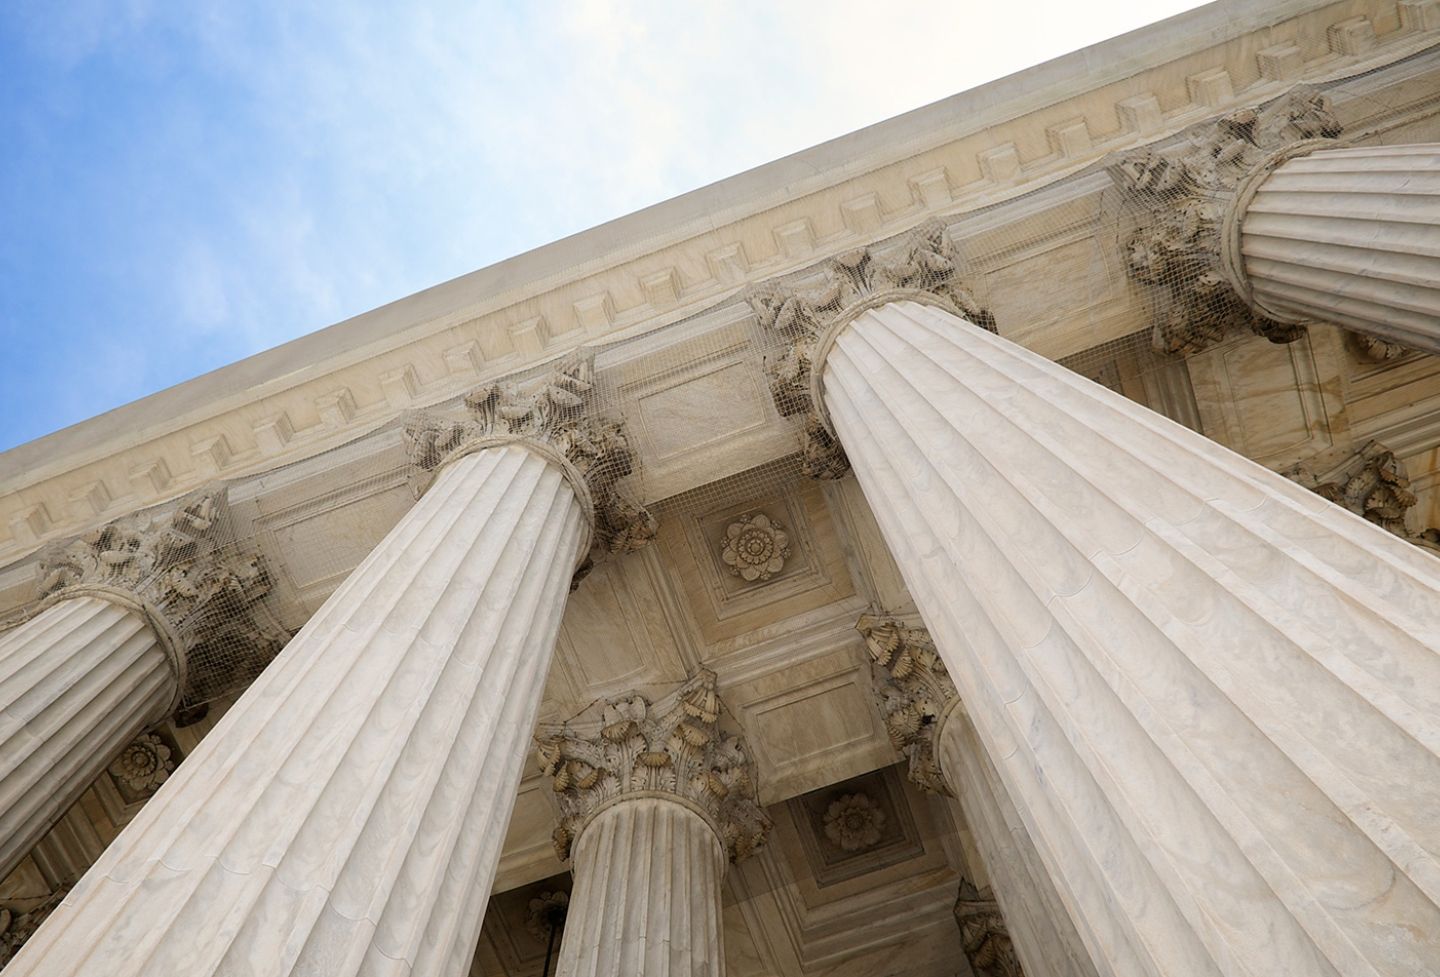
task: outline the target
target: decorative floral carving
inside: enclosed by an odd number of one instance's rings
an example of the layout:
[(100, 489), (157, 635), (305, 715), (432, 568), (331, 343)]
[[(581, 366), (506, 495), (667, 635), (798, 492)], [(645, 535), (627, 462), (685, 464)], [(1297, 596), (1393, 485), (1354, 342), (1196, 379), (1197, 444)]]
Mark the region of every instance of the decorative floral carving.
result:
[(790, 556), (789, 538), (782, 524), (761, 513), (745, 514), (728, 526), (722, 544), (722, 559), (732, 573), (748, 582), (766, 581), (782, 570), (786, 559)]
[(824, 816), (824, 830), (827, 838), (838, 847), (847, 852), (857, 852), (873, 847), (881, 841), (887, 818), (883, 810), (866, 794), (857, 792), (843, 795), (830, 804)]
[(892, 743), (909, 761), (909, 778), (928, 792), (947, 795), (951, 793), (939, 764), (935, 741), (941, 719), (959, 696), (927, 631), (885, 616), (865, 614), (861, 616), (855, 628), (864, 636), (872, 661), (872, 678)]
[(1407, 469), (1394, 453), (1376, 441), (1370, 441), (1357, 451), (1335, 450), (1319, 454), (1283, 472), (1286, 477), (1406, 540), (1431, 551), (1440, 553), (1440, 530), (1429, 528), (1415, 533), (1406, 525), (1406, 513), (1416, 505), (1417, 498), (1411, 489)]
[(1263, 108), (1247, 108), (1192, 128), (1185, 144), (1164, 150), (1142, 149), (1128, 155), (1111, 167), (1112, 178), (1136, 207), (1142, 223), (1126, 244), (1128, 271), (1133, 279), (1151, 287), (1157, 301), (1153, 343), (1160, 352), (1182, 355), (1197, 352), (1221, 340), (1233, 330), (1245, 329), (1276, 342), (1291, 342), (1304, 332), (1302, 328), (1260, 315), (1234, 289), (1222, 268), (1221, 246), (1224, 218), (1241, 182), (1288, 145), (1311, 139), (1332, 139), (1340, 134), (1341, 126), (1323, 95), (1300, 87)]
[(528, 901), (525, 924), (527, 930), (540, 944), (548, 944), (553, 933), (562, 928), (568, 912), (569, 902), (569, 893), (562, 891), (544, 891)]
[(577, 468), (590, 492), (595, 508), (595, 542), (591, 557), (629, 552), (645, 546), (656, 535), (656, 521), (645, 509), (619, 492), (618, 482), (634, 470), (634, 458), (621, 419), (594, 415), (590, 404), (593, 387), (593, 364), (590, 354), (575, 353), (538, 376), (520, 380), (506, 380), (476, 388), (464, 398), (464, 413), (455, 416), (422, 411), (407, 416), (404, 427), (410, 461), (423, 474), (415, 487), (423, 492), (440, 466), (469, 443), (493, 437), (525, 438), (550, 445)]
[(289, 636), (272, 621), (261, 605), (273, 583), (264, 559), (228, 544), (227, 495), (224, 487), (203, 490), (184, 498), (168, 513), (125, 516), (76, 539), (50, 547), (41, 555), (39, 596), (55, 598), (90, 588), (124, 591), (160, 615), (178, 639), (188, 666), (186, 702), (192, 704), (198, 692), (206, 698), (246, 685), (282, 647)]
[(961, 934), (962, 947), (976, 977), (1024, 977), (1024, 972), (1015, 951), (1004, 917), (990, 887), (978, 890), (968, 879), (962, 879), (954, 912)]
[(0, 969), (8, 964), (44, 921), (63, 900), (73, 885), (68, 883), (42, 899), (0, 904)]
[(561, 817), (553, 838), (559, 858), (568, 860), (571, 845), (591, 813), (602, 804), (627, 793), (655, 791), (676, 794), (705, 811), (721, 837), (732, 860), (742, 860), (762, 844), (771, 823), (758, 802), (754, 765), (740, 737), (719, 730), (720, 705), (713, 673), (705, 670), (656, 703), (637, 693), (599, 703), (568, 723), (543, 725), (535, 734), (542, 772), (550, 778), (560, 801)]
[(1351, 347), (1362, 359), (1377, 363), (1393, 361), (1415, 351), (1414, 348), (1367, 333), (1351, 332), (1347, 334)]
[(839, 478), (850, 469), (842, 450), (824, 424), (811, 400), (811, 374), (817, 347), (828, 326), (847, 310), (868, 297), (892, 290), (920, 292), (949, 305), (973, 324), (994, 332), (994, 317), (980, 306), (960, 281), (956, 251), (943, 224), (935, 221), (915, 231), (898, 255), (882, 259), (874, 249), (862, 248), (834, 257), (824, 267), (824, 283), (806, 290), (775, 283), (758, 286), (746, 296), (763, 329), (773, 331), (784, 346), (781, 355), (767, 366), (772, 397), (782, 416), (805, 414), (803, 461), (806, 474), (816, 478)]
[(175, 767), (171, 749), (154, 733), (143, 733), (130, 743), (110, 765), (109, 771), (114, 778), (137, 793), (151, 793), (163, 784)]

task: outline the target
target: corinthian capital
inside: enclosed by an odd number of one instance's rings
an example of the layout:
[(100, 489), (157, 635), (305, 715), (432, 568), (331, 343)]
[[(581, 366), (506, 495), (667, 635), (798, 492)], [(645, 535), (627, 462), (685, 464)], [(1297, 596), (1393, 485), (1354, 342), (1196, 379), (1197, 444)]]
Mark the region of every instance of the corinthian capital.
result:
[(1339, 449), (1321, 453), (1281, 473), (1297, 483), (1404, 539), (1440, 555), (1440, 530), (1429, 528), (1416, 532), (1407, 527), (1406, 515), (1417, 503), (1405, 466), (1390, 450), (1378, 442), (1371, 441), (1354, 451)]
[(571, 845), (592, 816), (603, 807), (629, 795), (670, 794), (689, 804), (709, 820), (733, 861), (742, 860), (762, 844), (771, 822), (758, 803), (754, 765), (741, 738), (718, 728), (721, 710), (713, 673), (705, 670), (656, 702), (636, 693), (598, 703), (567, 723), (542, 725), (535, 736), (542, 772), (551, 778), (563, 812), (553, 838), (560, 859), (568, 859)]
[(1014, 948), (1005, 919), (990, 887), (979, 889), (963, 878), (953, 911), (961, 934), (962, 947), (976, 977), (1024, 977), (1024, 972)]
[(124, 517), (69, 542), (56, 545), (41, 554), (39, 597), (53, 601), (86, 594), (131, 604), (148, 617), (186, 681), (182, 690), (187, 701), (200, 702), (247, 684), (278, 651), (288, 637), (262, 608), (262, 601), (271, 590), (272, 578), (262, 556), (235, 545), (229, 527), (226, 490), (219, 486), (194, 493), (163, 514), (140, 514)]
[(755, 288), (746, 296), (762, 328), (774, 334), (781, 348), (780, 355), (766, 365), (773, 401), (783, 416), (805, 415), (804, 470), (813, 478), (841, 478), (850, 468), (842, 448), (830, 432), (817, 403), (815, 375), (835, 327), (849, 321), (870, 302), (909, 298), (939, 305), (993, 332), (995, 322), (960, 282), (955, 248), (943, 224), (935, 222), (917, 229), (898, 251), (883, 257), (871, 248), (862, 248), (834, 257), (821, 268), (822, 283), (804, 288), (770, 282)]
[(656, 520), (640, 505), (625, 497), (617, 487), (620, 480), (634, 471), (634, 457), (621, 419), (598, 414), (593, 407), (593, 365), (591, 356), (584, 352), (571, 355), (537, 376), (519, 380), (505, 380), (476, 388), (464, 398), (463, 409), (457, 413), (417, 412), (407, 416), (403, 425), (411, 463), (424, 474), (427, 482), (448, 461), (488, 443), (518, 440), (541, 445), (564, 458), (593, 507), (595, 548), (598, 552), (621, 553), (637, 550), (655, 537)]
[(1132, 278), (1150, 288), (1156, 305), (1153, 344), (1161, 353), (1186, 354), (1202, 350), (1236, 330), (1247, 330), (1276, 342), (1289, 342), (1301, 335), (1301, 328), (1256, 313), (1235, 286), (1239, 276), (1228, 268), (1226, 239), (1243, 213), (1245, 187), (1280, 163), (1337, 137), (1342, 130), (1324, 95), (1299, 87), (1263, 108), (1247, 108), (1191, 128), (1182, 144), (1161, 150), (1140, 149), (1123, 157), (1109, 167), (1111, 176), (1133, 207), (1139, 224), (1126, 243), (1127, 270)]
[(872, 661), (872, 678), (892, 744), (909, 760), (909, 776), (913, 783), (930, 792), (948, 795), (952, 793), (938, 761), (936, 739), (942, 719), (959, 697), (927, 631), (887, 617), (867, 614), (861, 616), (855, 627), (865, 639)]

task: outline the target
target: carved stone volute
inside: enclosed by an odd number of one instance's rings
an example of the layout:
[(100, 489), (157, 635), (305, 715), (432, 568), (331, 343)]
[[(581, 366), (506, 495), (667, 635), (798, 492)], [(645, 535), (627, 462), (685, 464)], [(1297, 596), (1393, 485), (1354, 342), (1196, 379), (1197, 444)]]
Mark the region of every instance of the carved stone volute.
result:
[(1370, 441), (1356, 451), (1334, 450), (1319, 454), (1282, 472), (1286, 477), (1402, 538), (1432, 552), (1440, 553), (1440, 530), (1431, 527), (1416, 532), (1407, 526), (1406, 515), (1417, 503), (1405, 466), (1391, 451), (1377, 441)]
[(1126, 155), (1110, 166), (1110, 175), (1132, 206), (1137, 225), (1126, 243), (1126, 260), (1129, 276), (1149, 288), (1155, 303), (1154, 347), (1161, 352), (1184, 355), (1205, 349), (1235, 331), (1247, 330), (1276, 342), (1290, 342), (1302, 334), (1304, 328), (1259, 314), (1248, 302), (1227, 239), (1233, 234), (1245, 188), (1285, 159), (1307, 152), (1340, 135), (1341, 127), (1323, 94), (1299, 87), (1263, 108), (1247, 108), (1189, 129), (1185, 143), (1159, 150), (1146, 147)]
[(542, 772), (551, 779), (560, 802), (561, 816), (553, 838), (559, 858), (569, 859), (571, 846), (595, 812), (628, 796), (673, 795), (706, 817), (723, 843), (732, 862), (745, 858), (762, 844), (771, 822), (758, 803), (754, 764), (741, 737), (720, 729), (721, 706), (712, 672), (703, 671), (665, 697), (654, 702), (636, 693), (597, 703), (566, 724), (542, 724), (535, 736)]
[(874, 248), (862, 248), (834, 257), (823, 266), (823, 282), (805, 289), (775, 282), (757, 286), (746, 296), (762, 328), (774, 336), (781, 350), (766, 365), (772, 397), (782, 416), (805, 415), (803, 465), (807, 476), (835, 479), (849, 471), (849, 464), (816, 402), (816, 372), (834, 326), (850, 319), (870, 300), (912, 298), (939, 305), (983, 328), (994, 331), (993, 315), (981, 308), (961, 282), (955, 247), (942, 223), (932, 222), (915, 231), (898, 253), (882, 257)]
[(655, 537), (657, 526), (652, 515), (620, 491), (617, 484), (634, 470), (634, 458), (622, 420), (595, 412), (593, 402), (593, 363), (588, 351), (581, 351), (563, 359), (539, 375), (521, 380), (504, 380), (476, 388), (464, 398), (462, 410), (456, 413), (416, 412), (405, 417), (404, 429), (410, 461), (419, 472), (415, 485), (417, 495), (427, 488), (440, 466), (479, 447), (506, 441), (526, 441), (547, 449), (563, 460), (582, 500), (593, 512), (592, 557), (634, 551)]
[(38, 596), (49, 602), (87, 595), (124, 603), (145, 614), (174, 661), (182, 686), (177, 694), (192, 699), (201, 686), (207, 694), (246, 684), (278, 651), (289, 637), (262, 608), (262, 601), (271, 590), (272, 578), (262, 556), (233, 544), (229, 528), (226, 488), (212, 487), (190, 494), (165, 513), (125, 516), (76, 539), (50, 547), (41, 553)]
[(936, 739), (943, 719), (958, 699), (958, 693), (927, 631), (886, 616), (865, 614), (855, 626), (865, 639), (872, 661), (872, 679), (892, 744), (909, 760), (909, 778), (928, 792), (948, 795), (952, 793), (939, 763)]

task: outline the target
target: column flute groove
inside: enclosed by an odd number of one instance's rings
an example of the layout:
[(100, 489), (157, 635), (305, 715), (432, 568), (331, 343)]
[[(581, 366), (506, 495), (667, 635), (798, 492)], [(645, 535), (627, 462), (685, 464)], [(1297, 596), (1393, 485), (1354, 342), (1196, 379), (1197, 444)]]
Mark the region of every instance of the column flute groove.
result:
[(719, 977), (725, 972), (721, 888), (727, 862), (745, 857), (761, 843), (770, 823), (757, 804), (753, 767), (741, 740), (719, 728), (720, 710), (713, 673), (705, 671), (655, 703), (636, 693), (592, 707), (567, 723), (542, 726), (536, 737), (543, 770), (560, 796), (562, 817), (555, 834), (557, 854), (572, 861), (575, 881), (556, 970), (557, 977)]
[(0, 876), (7, 875), (136, 736), (174, 711), (198, 674), (203, 682), (207, 672), (189, 667), (189, 652), (222, 635), (229, 650), (267, 661), (284, 637), (262, 623), (258, 606), (270, 587), (263, 561), (228, 548), (225, 490), (207, 489), (182, 499), (165, 512), (124, 517), (79, 538), (42, 552), (38, 596), (45, 602), (35, 616), (0, 635)]
[[(1425, 973), (1433, 954), (1403, 934), (1436, 931), (1436, 721), (1423, 693), (1440, 679), (1434, 648), (1436, 571), (1398, 540), (1269, 473), (1007, 343), (923, 305), (903, 304), (863, 314), (842, 333), (825, 365), (824, 394), (837, 430), (907, 577), (1007, 785), (1020, 798), (1077, 915), (1116, 973), (1232, 973), (1237, 959), (1272, 961), (1264, 973)], [(1328, 612), (1323, 629), (1296, 612)], [(1233, 891), (1223, 900), (1213, 890), (1221, 876)], [(1331, 879), (1336, 858), (1347, 866), (1342, 879)], [(981, 566), (984, 588), (965, 583)], [(1105, 899), (1125, 909), (1114, 920)], [(1347, 736), (1332, 735), (1341, 716)]]
[[(591, 506), (618, 501), (615, 483), (630, 471), (630, 454), (618, 424), (590, 420), (583, 408), (590, 364), (574, 359), (535, 379), (472, 393), (463, 416), (416, 416), (406, 425), (414, 461), (434, 476), (416, 506), (359, 566), (85, 877), (12, 965), (19, 974), (195, 974), (462, 975), (468, 972), (570, 584), (578, 565), (590, 558)], [(631, 546), (653, 530), (653, 521), (626, 538)]]

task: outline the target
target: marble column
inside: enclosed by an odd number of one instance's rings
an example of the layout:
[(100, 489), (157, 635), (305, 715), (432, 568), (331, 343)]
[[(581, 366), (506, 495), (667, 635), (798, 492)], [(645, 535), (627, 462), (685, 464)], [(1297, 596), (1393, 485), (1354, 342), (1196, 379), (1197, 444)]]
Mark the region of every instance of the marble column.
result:
[(972, 835), (976, 849), (956, 909), (964, 949), (976, 977), (1008, 977), (1021, 973), (1051, 977), (1094, 977), (1096, 971), (1028, 832), (978, 740), (971, 721), (926, 630), (887, 616), (863, 615), (857, 624), (872, 658), (876, 691), (891, 739), (908, 760), (910, 779), (924, 790), (956, 798), (957, 815)]
[(165, 514), (129, 516), (46, 553), (41, 560), (40, 596), (49, 602), (37, 615), (0, 635), (0, 877), (6, 876), (136, 735), (175, 711), (187, 686), (189, 652), (219, 633), (254, 650), (277, 638), (255, 625), (256, 605), (268, 589), (268, 580), (258, 560), (218, 546), (225, 498), (223, 490), (208, 490), (188, 497)]
[(1240, 187), (1228, 225), (1226, 261), (1242, 293), (1261, 314), (1282, 322), (1326, 322), (1408, 347), (1440, 353), (1440, 144), (1317, 149), (1311, 143), (1306, 152), (1262, 166)]
[(740, 738), (720, 729), (720, 707), (713, 674), (706, 670), (658, 702), (635, 693), (603, 703), (567, 723), (543, 726), (536, 736), (543, 771), (552, 778), (563, 812), (555, 837), (557, 854), (572, 861), (574, 881), (556, 973), (559, 977), (722, 977), (725, 971), (721, 887), (728, 860), (742, 859), (761, 844), (770, 822), (757, 803), (753, 765)]
[(161, 975), (241, 973), (253, 975), (465, 974), (474, 949), (565, 601), (576, 568), (589, 554), (593, 511), (609, 509), (631, 458), (618, 427), (585, 417), (588, 365), (574, 361), (530, 382), (478, 390), (462, 415), (413, 417), (407, 427), (416, 464), (438, 474), (421, 499), (320, 609), (84, 877), (11, 964), (6, 975)]
[(1101, 973), (1123, 975), (1419, 975), (1440, 972), (1440, 706), (1440, 566), (1430, 555), (1221, 446), (962, 319), (941, 296), (887, 292), (828, 320), (810, 342), (812, 401), (832, 423), (980, 737)]

